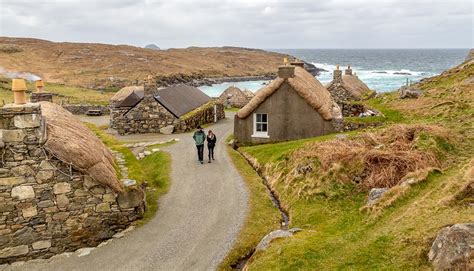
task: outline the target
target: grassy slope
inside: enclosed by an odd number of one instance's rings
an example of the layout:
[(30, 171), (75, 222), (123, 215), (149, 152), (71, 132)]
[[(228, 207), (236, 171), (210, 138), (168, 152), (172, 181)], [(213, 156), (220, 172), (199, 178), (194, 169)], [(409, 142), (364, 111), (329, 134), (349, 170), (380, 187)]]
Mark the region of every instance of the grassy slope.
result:
[[(58, 104), (62, 101), (66, 103), (76, 104), (91, 104), (106, 105), (109, 103), (109, 99), (114, 95), (114, 91), (100, 91), (84, 88), (67, 86), (62, 84), (52, 83), (47, 82), (45, 85), (45, 92), (53, 93), (53, 102), (58, 103)], [(2, 99), (6, 103), (13, 102), (13, 94), (11, 90), (11, 79), (4, 79), (0, 78), (0, 102)], [(27, 86), (28, 89), (34, 91), (35, 89), (34, 83), (28, 83)]]
[(0, 37), (0, 49), (6, 46), (18, 50), (0, 50), (0, 66), (11, 71), (21, 71), (34, 73), (50, 82), (63, 83), (69, 85), (92, 88), (113, 86), (117, 88), (127, 85), (136, 84), (135, 80), (143, 80), (148, 74), (165, 76), (173, 74), (181, 74), (188, 75), (197, 74), (207, 77), (263, 75), (275, 72), (275, 67), (281, 64), (284, 55), (260, 50), (229, 47), (199, 48), (195, 47), (183, 49), (153, 50), (124, 45), (118, 45), (83, 43), (59, 43), (36, 39)]
[(148, 156), (141, 160), (137, 160), (134, 154), (126, 147), (111, 135), (106, 134), (101, 130), (92, 124), (86, 124), (104, 143), (108, 147), (123, 154), (126, 165), (129, 171), (129, 178), (136, 180), (140, 183), (147, 182), (148, 186), (146, 193), (147, 209), (144, 216), (144, 219), (139, 222), (141, 225), (145, 223), (154, 216), (158, 208), (158, 197), (167, 192), (171, 181), (170, 177), (171, 167), (171, 158), (169, 154), (161, 151)]
[[(472, 125), (474, 116), (473, 111), (472, 84), (467, 86), (461, 82), (474, 75), (474, 64), (454, 72), (445, 74), (427, 81), (419, 86), (424, 90), (424, 97), (414, 100), (398, 100), (395, 93), (385, 95), (380, 98), (370, 100), (367, 104), (382, 110), (391, 122), (416, 123), (435, 123), (446, 127), (463, 136), (464, 140), (457, 146), (456, 151), (450, 158), (455, 162), (441, 174), (431, 175), (426, 181), (416, 185), (379, 216), (372, 215), (358, 210), (365, 204), (366, 195), (350, 185), (339, 187), (339, 196), (329, 198), (318, 196), (308, 199), (296, 199), (278, 183), (275, 188), (279, 193), (282, 201), (290, 210), (291, 226), (306, 229), (292, 238), (275, 241), (268, 251), (256, 256), (250, 266), (249, 270), (342, 269), (358, 270), (375, 269), (393, 270), (408, 269), (430, 269), (426, 256), (433, 238), (441, 227), (455, 223), (473, 221), (472, 208), (462, 204), (446, 204), (449, 198), (453, 197), (467, 181), (463, 176), (469, 160), (474, 154)], [(323, 141), (333, 136), (274, 144), (246, 147), (241, 148), (256, 158), (260, 164), (275, 164), (287, 158), (291, 152), (299, 148), (303, 148), (306, 142)]]

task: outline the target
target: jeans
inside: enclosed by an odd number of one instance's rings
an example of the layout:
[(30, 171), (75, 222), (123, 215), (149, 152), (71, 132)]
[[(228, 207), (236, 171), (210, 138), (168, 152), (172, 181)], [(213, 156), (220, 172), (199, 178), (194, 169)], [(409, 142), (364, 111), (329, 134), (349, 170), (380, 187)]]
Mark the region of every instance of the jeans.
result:
[(209, 160), (214, 159), (214, 146), (208, 146), (208, 154)]
[(203, 154), (204, 148), (204, 144), (200, 145), (196, 145), (198, 153), (198, 160), (202, 162), (203, 160)]

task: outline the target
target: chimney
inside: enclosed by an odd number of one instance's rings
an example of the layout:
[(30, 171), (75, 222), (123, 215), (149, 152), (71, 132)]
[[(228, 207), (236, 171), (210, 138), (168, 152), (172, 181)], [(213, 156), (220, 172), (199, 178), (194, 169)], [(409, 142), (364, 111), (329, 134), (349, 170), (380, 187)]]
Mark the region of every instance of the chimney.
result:
[(44, 83), (43, 80), (39, 79), (41, 80), (37, 80), (35, 83), (36, 88), (38, 93), (41, 93), (44, 87)]
[(25, 91), (27, 90), (26, 83), (24, 79), (12, 79), (12, 90), (14, 93), (14, 103), (18, 105), (25, 104), (26, 104), (26, 96)]
[(145, 81), (144, 88), (144, 97), (153, 97), (156, 89), (157, 88), (156, 83), (152, 75), (148, 75)]
[(345, 74), (348, 75), (352, 75), (352, 70), (350, 65), (347, 66), (349, 67), (345, 70)]
[(333, 75), (333, 81), (336, 83), (342, 83), (342, 70), (339, 69), (339, 64), (336, 65), (336, 70), (334, 70)]
[(304, 62), (301, 61), (297, 59), (296, 58), (294, 62), (293, 60), (290, 64), (293, 66), (295, 66), (300, 67), (304, 69), (304, 64), (305, 66)]
[(285, 79), (287, 79), (295, 76), (295, 66), (290, 65), (286, 65), (284, 66), (279, 66), (278, 69), (278, 77)]

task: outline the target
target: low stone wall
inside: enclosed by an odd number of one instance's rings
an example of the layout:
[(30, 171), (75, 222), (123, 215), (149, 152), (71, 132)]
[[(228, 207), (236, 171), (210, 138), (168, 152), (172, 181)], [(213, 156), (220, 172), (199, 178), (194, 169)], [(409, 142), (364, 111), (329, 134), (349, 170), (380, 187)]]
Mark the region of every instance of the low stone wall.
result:
[(41, 108), (39, 104), (29, 104), (25, 105), (0, 108), (0, 150), (2, 154), (0, 173), (0, 264), (39, 258), (48, 258), (59, 253), (97, 245), (129, 226), (131, 222), (141, 217), (144, 212), (143, 191), (137, 187), (133, 187), (123, 192), (118, 193), (98, 183), (88, 176), (83, 174), (68, 164), (59, 160), (42, 147), (47, 135), (45, 119), (41, 115)]
[(110, 114), (110, 110), (108, 106), (99, 105), (81, 104), (66, 104), (61, 106), (70, 112), (75, 115), (82, 115), (86, 114), (88, 110), (101, 110), (102, 114), (106, 115)]
[(351, 103), (343, 102), (339, 104), (341, 108), (342, 112), (342, 115), (345, 117), (356, 117), (360, 115), (362, 113), (366, 112), (367, 110), (366, 106), (362, 104), (357, 104)]
[(35, 93), (31, 93), (30, 99), (32, 103), (40, 102), (41, 101), (45, 101), (52, 102), (53, 98), (52, 97), (52, 93), (41, 93), (33, 92)]
[[(203, 124), (212, 123), (216, 120), (220, 120), (225, 118), (225, 109), (223, 104), (219, 103), (211, 103), (195, 111), (188, 117), (181, 120), (179, 124), (175, 126), (175, 131), (182, 132), (190, 131)], [(216, 114), (217, 118), (214, 118)]]

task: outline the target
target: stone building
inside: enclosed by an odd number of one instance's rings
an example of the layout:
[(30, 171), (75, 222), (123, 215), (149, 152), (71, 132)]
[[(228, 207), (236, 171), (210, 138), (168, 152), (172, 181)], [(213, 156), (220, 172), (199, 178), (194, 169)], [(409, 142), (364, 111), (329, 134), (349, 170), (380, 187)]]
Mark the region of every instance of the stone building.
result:
[(97, 245), (106, 239), (129, 226), (131, 222), (141, 217), (144, 211), (144, 191), (138, 186), (125, 187), (117, 178), (112, 155), (99, 139), (70, 113), (59, 106), (48, 102), (22, 104), (10, 104), (0, 108), (0, 150), (2, 154), (0, 173), (0, 264), (37, 258), (48, 258), (59, 253)]
[(326, 85), (327, 90), (328, 90), (333, 98), (338, 104), (342, 108), (344, 107), (344, 103), (352, 101), (360, 100), (372, 97), (375, 93), (374, 91), (370, 90), (368, 86), (357, 77), (357, 75), (353, 74), (352, 70), (350, 66), (344, 71), (344, 75), (342, 74), (342, 70), (340, 70), (338, 65), (336, 69), (333, 73), (333, 79), (330, 83)]
[(219, 102), (230, 108), (230, 107), (241, 108), (245, 106), (250, 100), (249, 96), (241, 90), (234, 86), (232, 86), (228, 88), (219, 96)]
[(309, 73), (299, 66), (295, 65), (279, 66), (278, 77), (256, 93), (255, 97), (244, 107), (237, 112), (234, 121), (234, 136), (237, 142), (245, 144), (252, 143), (264, 143), (298, 139), (318, 136), (334, 132), (341, 129), (342, 121), (341, 111), (324, 86)]
[(36, 92), (32, 92), (30, 97), (30, 101), (33, 103), (44, 101), (53, 102), (52, 93), (46, 92), (44, 90), (45, 85), (44, 84), (43, 80), (40, 79), (35, 82)]
[(179, 132), (191, 130), (198, 126), (203, 124), (217, 121), (225, 117), (224, 106), (220, 103), (214, 101), (200, 90), (194, 87), (182, 84), (164, 88), (158, 88), (152, 80), (148, 80), (144, 87), (136, 86), (123, 88), (111, 98), (110, 109), (110, 127), (116, 130), (119, 134), (123, 134), (170, 132), (177, 131)]

